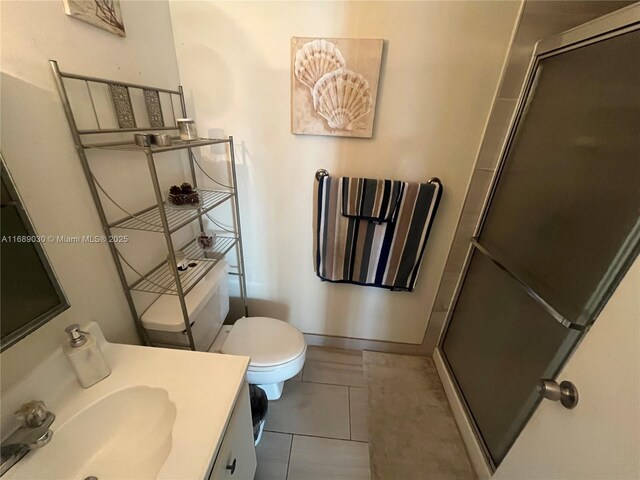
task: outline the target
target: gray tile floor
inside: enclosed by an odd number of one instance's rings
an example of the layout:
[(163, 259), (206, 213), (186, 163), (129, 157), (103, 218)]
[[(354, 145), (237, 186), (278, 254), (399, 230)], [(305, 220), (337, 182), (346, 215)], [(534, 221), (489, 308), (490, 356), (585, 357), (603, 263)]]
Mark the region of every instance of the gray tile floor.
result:
[(255, 480), (321, 480), (325, 479), (366, 480), (371, 479), (367, 426), (367, 413), (368, 405), (363, 373), (362, 352), (316, 347), (309, 347), (303, 372), (285, 383), (283, 394), (280, 400), (270, 403), (268, 416), (263, 437), (257, 448), (258, 465)]

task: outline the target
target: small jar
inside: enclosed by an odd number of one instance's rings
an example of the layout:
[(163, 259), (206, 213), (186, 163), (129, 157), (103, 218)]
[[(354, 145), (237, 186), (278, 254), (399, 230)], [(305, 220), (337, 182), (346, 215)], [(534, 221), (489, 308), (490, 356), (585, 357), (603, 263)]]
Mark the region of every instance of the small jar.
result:
[(150, 146), (151, 142), (151, 138), (149, 134), (134, 134), (134, 140), (136, 145), (141, 146)]
[(155, 133), (151, 133), (150, 135), (149, 133), (150, 140), (152, 145), (163, 146), (169, 146), (172, 144), (171, 137), (169, 134)]
[(185, 141), (198, 140), (197, 132), (194, 120), (191, 118), (181, 118), (176, 120), (178, 127), (180, 138), (181, 140)]

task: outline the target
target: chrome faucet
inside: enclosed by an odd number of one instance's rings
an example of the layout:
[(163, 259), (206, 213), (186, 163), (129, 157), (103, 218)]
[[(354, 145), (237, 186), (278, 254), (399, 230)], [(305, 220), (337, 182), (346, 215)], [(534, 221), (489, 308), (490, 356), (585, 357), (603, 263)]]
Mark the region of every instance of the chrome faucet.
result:
[(5, 440), (2, 443), (0, 449), (1, 453), (0, 476), (4, 475), (8, 470), (26, 455), (29, 451), (40, 448), (49, 443), (52, 439), (53, 433), (49, 428), (55, 419), (55, 415), (47, 410), (44, 402), (34, 400), (23, 405), (14, 413), (22, 425)]

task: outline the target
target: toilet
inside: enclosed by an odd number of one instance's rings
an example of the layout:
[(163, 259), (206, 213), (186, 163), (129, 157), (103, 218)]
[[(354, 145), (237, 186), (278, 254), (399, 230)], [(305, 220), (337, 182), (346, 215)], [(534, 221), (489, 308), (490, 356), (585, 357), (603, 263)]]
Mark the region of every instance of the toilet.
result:
[[(222, 325), (229, 311), (229, 302), (227, 264), (223, 259), (187, 294), (185, 298), (195, 345), (197, 351), (247, 356), (251, 358), (247, 374), (248, 383), (257, 385), (265, 391), (269, 400), (279, 400), (283, 390), (284, 382), (298, 374), (303, 368), (307, 346), (303, 335), (299, 330), (285, 322), (267, 317), (242, 317), (232, 326)], [(142, 315), (141, 320), (149, 339), (155, 346), (173, 348), (188, 348), (188, 340), (179, 299), (172, 295), (161, 295)]]

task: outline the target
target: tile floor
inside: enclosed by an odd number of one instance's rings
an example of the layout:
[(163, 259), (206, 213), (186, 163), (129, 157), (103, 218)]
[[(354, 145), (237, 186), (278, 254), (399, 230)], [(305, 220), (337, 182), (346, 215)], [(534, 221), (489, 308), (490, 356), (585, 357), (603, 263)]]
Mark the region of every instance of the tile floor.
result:
[(363, 371), (362, 352), (309, 346), (304, 369), (300, 374), (285, 383), (283, 395), (280, 400), (270, 403), (264, 434), (257, 448), (258, 466), (254, 480), (317, 480), (330, 479), (367, 480), (371, 479), (367, 427), (367, 412), (368, 404)]

